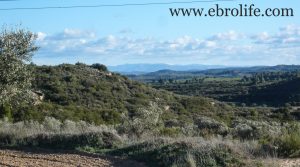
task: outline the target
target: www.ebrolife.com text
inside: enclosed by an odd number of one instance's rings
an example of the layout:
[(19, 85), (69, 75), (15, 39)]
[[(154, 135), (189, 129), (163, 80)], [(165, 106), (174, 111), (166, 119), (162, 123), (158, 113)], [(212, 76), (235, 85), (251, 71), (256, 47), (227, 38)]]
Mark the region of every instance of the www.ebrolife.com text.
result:
[(294, 9), (292, 8), (287, 7), (281, 8), (268, 8), (262, 9), (257, 7), (253, 4), (249, 5), (245, 4), (240, 4), (236, 7), (231, 8), (227, 7), (223, 7), (219, 4), (215, 4), (213, 7), (209, 8), (169, 8), (169, 9), (171, 16), (176, 17), (182, 16), (193, 17), (293, 17), (294, 15)]

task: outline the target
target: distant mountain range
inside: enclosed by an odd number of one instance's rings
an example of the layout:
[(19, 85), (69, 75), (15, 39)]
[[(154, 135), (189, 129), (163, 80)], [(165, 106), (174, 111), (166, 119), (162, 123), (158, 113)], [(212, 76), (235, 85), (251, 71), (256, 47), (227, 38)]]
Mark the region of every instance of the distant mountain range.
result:
[(287, 65), (267, 66), (263, 66), (241, 67), (233, 67), (218, 65), (201, 65), (199, 64), (181, 65), (155, 64), (123, 64), (125, 65), (109, 66), (108, 65), (108, 69), (113, 72), (116, 72), (127, 75), (164, 75), (177, 74), (181, 75), (185, 74), (200, 75), (198, 74), (205, 75), (231, 75), (229, 76), (249, 74), (260, 72), (276, 72), (283, 71), (281, 72), (294, 71), (300, 71), (300, 65)]
[(108, 66), (109, 71), (118, 72), (124, 74), (136, 74), (134, 75), (142, 74), (159, 71), (162, 70), (183, 71), (200, 71), (210, 69), (215, 69), (224, 68), (227, 66), (215, 65), (201, 65), (197, 64), (183, 65), (177, 65), (159, 64), (126, 64), (122, 65), (112, 66)]

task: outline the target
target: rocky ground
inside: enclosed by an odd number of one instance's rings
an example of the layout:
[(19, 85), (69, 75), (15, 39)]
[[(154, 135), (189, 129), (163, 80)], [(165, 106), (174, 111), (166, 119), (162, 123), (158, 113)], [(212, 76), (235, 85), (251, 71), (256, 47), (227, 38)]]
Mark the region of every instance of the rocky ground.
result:
[(25, 150), (14, 150), (0, 149), (0, 166), (3, 167), (144, 167), (144, 165), (140, 163), (134, 161), (122, 159), (111, 157), (104, 157), (96, 155), (79, 153), (69, 152), (49, 151), (41, 150), (37, 151)]

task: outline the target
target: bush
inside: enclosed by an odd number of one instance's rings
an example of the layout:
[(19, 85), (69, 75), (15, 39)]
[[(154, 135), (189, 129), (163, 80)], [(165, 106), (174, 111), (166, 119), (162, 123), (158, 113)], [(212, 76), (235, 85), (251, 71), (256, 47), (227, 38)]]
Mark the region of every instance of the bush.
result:
[(12, 112), (10, 106), (6, 103), (1, 105), (0, 106), (0, 118), (6, 118), (10, 121), (12, 121), (13, 117), (12, 116)]
[(137, 138), (141, 138), (144, 134), (148, 133), (152, 133), (156, 131), (158, 132), (158, 128), (159, 128), (162, 111), (156, 103), (151, 102), (148, 108), (140, 108), (138, 112), (133, 116), (132, 117), (123, 115), (122, 118), (122, 122), (119, 128), (120, 133), (126, 134), (130, 136), (136, 136)]
[(300, 157), (300, 130), (299, 125), (294, 125), (288, 132), (281, 137), (279, 137), (278, 146), (279, 146), (278, 149), (279, 155), (289, 157)]
[(283, 157), (300, 157), (300, 131), (299, 124), (286, 124), (284, 128), (282, 128), (282, 133), (277, 135), (274, 135), (266, 134), (259, 139), (259, 143), (261, 144), (261, 151), (264, 155), (276, 157), (278, 156)]
[(178, 127), (173, 127), (171, 128), (162, 128), (160, 131), (160, 135), (165, 136), (172, 137), (176, 137), (180, 135), (181, 133), (181, 129)]
[(16, 142), (15, 144), (19, 146), (24, 146), (37, 147), (53, 149), (74, 149), (78, 147), (82, 147), (86, 146), (99, 149), (108, 149), (115, 148), (122, 143), (119, 137), (111, 133), (107, 132), (89, 132), (91, 133), (75, 134), (70, 134), (72, 135), (64, 134), (57, 134), (49, 135), (41, 134), (34, 136), (32, 136), (15, 141)]
[(201, 134), (205, 133), (204, 132), (204, 131), (208, 131), (209, 134), (219, 134), (224, 136), (228, 134), (229, 131), (227, 126), (223, 123), (217, 121), (211, 118), (207, 117), (199, 117), (195, 122), (195, 123), (198, 127), (198, 130), (199, 128)]
[(107, 72), (108, 70), (106, 66), (102, 64), (96, 63), (97, 64), (92, 64), (91, 67), (99, 70), (100, 71), (102, 71)]
[(256, 139), (254, 140), (260, 139), (265, 136), (277, 136), (281, 134), (282, 127), (279, 123), (275, 122), (257, 121), (241, 119), (236, 119), (238, 120), (234, 120), (232, 124), (232, 129), (233, 127), (232, 133), (234, 137), (244, 140), (251, 140)]
[(146, 164), (150, 166), (161, 167), (171, 167), (169, 166), (184, 167), (196, 166), (203, 167), (225, 167), (229, 166), (236, 167), (253, 166), (252, 162), (247, 158), (253, 157), (252, 152), (256, 152), (259, 150), (252, 150), (255, 145), (252, 143), (242, 143), (237, 141), (214, 138), (210, 140), (206, 140), (202, 138), (195, 138), (180, 138), (176, 139), (166, 138), (159, 138), (152, 140), (147, 140), (143, 142), (139, 143), (135, 143), (129, 146), (111, 151), (108, 152), (109, 155), (125, 156), (126, 157), (132, 158), (138, 161), (146, 162)]
[(5, 120), (0, 121), (0, 146), (25, 146), (36, 147), (60, 149), (74, 149), (78, 147), (85, 147), (83, 146), (94, 147), (99, 149), (108, 148), (115, 148), (122, 144), (122, 138), (118, 135), (114, 129), (106, 126), (95, 126), (82, 121), (78, 122), (69, 121), (61, 122), (53, 118), (47, 117), (43, 123), (39, 123), (34, 121), (24, 122), (11, 123)]

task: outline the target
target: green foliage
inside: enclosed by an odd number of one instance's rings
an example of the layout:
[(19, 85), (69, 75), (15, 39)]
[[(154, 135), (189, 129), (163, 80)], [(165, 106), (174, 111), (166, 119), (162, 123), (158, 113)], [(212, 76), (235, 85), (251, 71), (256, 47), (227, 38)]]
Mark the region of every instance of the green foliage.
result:
[(14, 120), (19, 121), (32, 119), (41, 121), (46, 116), (54, 117), (61, 120), (70, 119), (76, 121), (83, 120), (91, 123), (100, 124), (118, 124), (122, 122), (121, 117), (122, 113), (126, 113), (131, 117), (139, 114), (140, 110), (148, 105), (150, 101), (155, 102), (163, 109), (168, 108), (162, 114), (162, 119), (171, 119), (175, 118), (187, 122), (193, 122), (194, 116), (202, 114), (209, 115), (213, 112), (221, 112), (233, 110), (225, 105), (221, 106), (217, 105), (213, 106), (210, 99), (199, 97), (189, 97), (176, 95), (166, 91), (153, 89), (149, 86), (129, 79), (118, 74), (108, 72), (102, 65), (95, 65), (89, 66), (78, 62), (76, 65), (64, 64), (56, 66), (33, 66), (34, 70), (35, 78), (32, 85), (35, 90), (39, 91), (44, 100), (37, 105), (33, 106), (22, 105), (21, 107), (14, 108), (13, 114)]
[(100, 71), (102, 71), (107, 72), (108, 70), (106, 66), (102, 64), (96, 63), (98, 64), (92, 64), (91, 67), (99, 70)]
[(32, 56), (37, 49), (34, 43), (36, 36), (32, 33), (28, 31), (21, 29), (10, 29), (4, 28), (0, 33), (0, 104), (8, 103), (11, 106), (15, 106), (21, 103), (21, 102), (30, 100), (32, 97), (32, 93), (30, 92), (30, 88), (32, 79), (32, 75), (29, 64)]
[(167, 127), (165, 128), (160, 129), (160, 134), (161, 136), (176, 137), (180, 136), (182, 132), (180, 128), (176, 127), (172, 127), (170, 128)]
[[(299, 105), (300, 98), (299, 94), (300, 90), (299, 88), (300, 80), (299, 66), (297, 66), (295, 71), (290, 71), (286, 72), (282, 71), (270, 72), (248, 73), (237, 76), (212, 74), (214, 75), (203, 74), (199, 75), (196, 77), (182, 74), (185, 72), (172, 74), (172, 83), (167, 81), (171, 79), (167, 75), (165, 81), (160, 78), (151, 82), (150, 83), (154, 88), (163, 89), (184, 95), (201, 96), (210, 97), (222, 101), (239, 103), (241, 106), (246, 104), (249, 106), (253, 105), (268, 106), (284, 106), (288, 103), (295, 106)], [(147, 76), (155, 76), (155, 74), (147, 74)], [(182, 75), (186, 77), (185, 79), (181, 79)], [(147, 80), (143, 80), (141, 81), (147, 82)], [(226, 69), (222, 70), (226, 72)], [(177, 77), (178, 79), (174, 81)]]
[(141, 161), (146, 162), (148, 166), (168, 167), (173, 166), (188, 167), (192, 165), (203, 167), (220, 167), (233, 166), (240, 167), (245, 166), (242, 155), (235, 152), (233, 147), (227, 143), (218, 141), (208, 142), (200, 138), (194, 139), (187, 139), (183, 140), (179, 139), (161, 139), (151, 140), (140, 143), (135, 144), (131, 146), (126, 147), (108, 152), (108, 154), (113, 155), (124, 156), (132, 158)]
[(112, 148), (116, 148), (119, 144), (120, 146), (121, 141), (112, 134), (108, 132), (103, 132), (99, 133), (85, 133), (81, 134), (65, 135), (58, 134), (48, 135), (43, 135), (43, 134), (35, 136), (31, 136), (26, 138), (20, 139), (13, 141), (14, 145), (20, 146), (35, 147), (53, 149), (75, 149), (82, 146), (86, 146), (99, 149), (104, 148), (110, 149)]
[(0, 146), (15, 146), (20, 147), (20, 146), (45, 148), (52, 149), (74, 149), (78, 147), (91, 147), (99, 149), (105, 148), (110, 149), (115, 148), (121, 145), (122, 141), (114, 129), (104, 126), (95, 126), (82, 121), (78, 122), (75, 122), (67, 120), (62, 122), (53, 118), (48, 117), (40, 123), (33, 121), (24, 121), (15, 123), (11, 123), (6, 120), (0, 120)]
[(136, 115), (132, 116), (127, 116), (123, 115), (122, 118), (122, 122), (120, 128), (121, 133), (127, 134), (127, 135), (131, 136), (135, 136), (139, 138), (145, 133), (154, 132), (158, 129), (161, 122), (161, 118), (160, 117), (162, 113), (162, 111), (156, 103), (151, 102), (148, 108), (140, 108)]
[[(155, 95), (149, 87), (143, 87), (137, 83), (128, 80), (128, 79), (118, 75), (109, 73), (102, 65), (92, 65), (92, 67), (82, 64), (77, 63), (75, 66), (66, 64), (53, 67), (42, 66), (44, 67), (36, 67), (36, 77), (34, 84), (35, 89), (40, 90), (45, 94), (45, 101), (48, 101), (49, 106), (44, 106), (40, 109), (45, 110), (53, 116), (62, 119), (84, 120), (89, 122), (93, 122), (97, 124), (102, 123), (116, 124), (120, 122), (121, 113), (126, 112), (136, 112), (139, 107), (142, 106), (150, 99), (154, 100)], [(140, 94), (144, 94), (147, 96), (137, 96)]]
[(3, 103), (0, 107), (0, 118), (5, 118), (9, 120), (10, 121), (12, 121), (13, 118), (12, 113), (10, 106), (10, 104), (9, 106), (6, 102), (4, 105)]
[(300, 129), (299, 125), (293, 125), (287, 132), (287, 133), (280, 137), (279, 136), (278, 143), (279, 147), (278, 149), (279, 155), (283, 156), (294, 157), (300, 157)]

